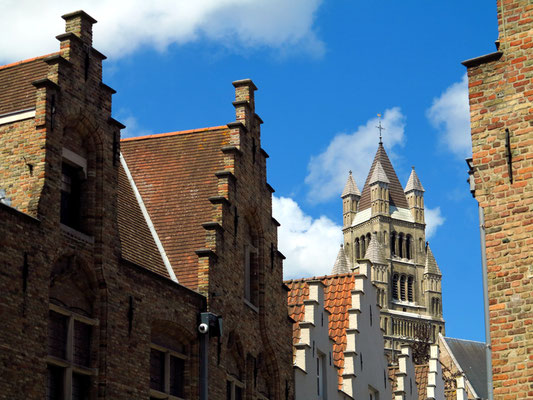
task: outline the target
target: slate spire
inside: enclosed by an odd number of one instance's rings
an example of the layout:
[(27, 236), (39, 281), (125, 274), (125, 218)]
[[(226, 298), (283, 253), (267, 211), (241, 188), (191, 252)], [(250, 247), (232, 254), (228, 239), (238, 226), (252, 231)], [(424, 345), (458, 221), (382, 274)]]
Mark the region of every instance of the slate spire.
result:
[(425, 192), (425, 191), (417, 174), (416, 174), (414, 166), (413, 165), (412, 170), (410, 176), (407, 183), (404, 191), (406, 194), (411, 191), (416, 190), (421, 192)]
[(429, 245), (429, 243), (426, 243), (426, 254), (425, 267), (424, 274), (432, 274), (442, 276), (442, 274), (438, 266), (434, 256)]
[(370, 260), (374, 264), (388, 265), (385, 258), (383, 253), (383, 249), (377, 238), (376, 233), (372, 233), (370, 242), (366, 251), (364, 258)]
[(350, 265), (345, 253), (344, 248), (342, 243), (340, 247), (334, 266), (332, 270), (332, 275), (342, 274), (351, 272)]

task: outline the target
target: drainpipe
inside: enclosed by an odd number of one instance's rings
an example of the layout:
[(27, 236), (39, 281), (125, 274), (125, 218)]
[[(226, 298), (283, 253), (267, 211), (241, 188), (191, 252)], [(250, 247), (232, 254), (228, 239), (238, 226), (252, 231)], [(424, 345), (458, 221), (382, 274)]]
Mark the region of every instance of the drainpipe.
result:
[(200, 333), (200, 377), (200, 393), (199, 400), (208, 400), (208, 349), (209, 335), (205, 333)]
[(490, 334), (490, 321), (488, 291), (488, 281), (487, 262), (486, 253), (485, 230), (484, 212), (482, 207), (478, 204), (480, 227), (481, 256), (482, 262), (483, 289), (484, 301), (484, 313), (486, 350), (485, 348), (487, 362), (486, 366), (488, 399), (493, 400), (492, 371), (491, 341)]

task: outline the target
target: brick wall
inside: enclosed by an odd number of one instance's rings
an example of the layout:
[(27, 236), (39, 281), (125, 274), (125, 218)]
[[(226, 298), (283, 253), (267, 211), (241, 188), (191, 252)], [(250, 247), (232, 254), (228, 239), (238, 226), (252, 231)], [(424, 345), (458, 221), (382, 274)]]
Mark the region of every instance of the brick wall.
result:
[[(533, 397), (533, 310), (533, 103), (533, 5), (530, 0), (498, 0), (499, 51), (464, 63), (468, 69), (475, 196), (484, 211), (486, 234), (486, 250), (488, 269), (488, 288), (494, 388), (494, 399), (520, 399)], [(510, 149), (506, 145), (508, 140)]]

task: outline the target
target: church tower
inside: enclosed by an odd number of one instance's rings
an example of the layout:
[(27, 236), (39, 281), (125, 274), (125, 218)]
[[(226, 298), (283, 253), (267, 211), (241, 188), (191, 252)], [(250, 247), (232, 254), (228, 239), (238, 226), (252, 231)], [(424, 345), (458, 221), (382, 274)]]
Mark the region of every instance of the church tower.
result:
[(398, 351), (403, 344), (409, 344), (425, 335), (432, 342), (436, 342), (439, 332), (444, 335), (444, 322), (442, 315), (441, 273), (434, 256), (425, 238), (425, 227), (423, 195), (425, 191), (414, 169), (403, 189), (383, 145), (380, 140), (376, 154), (361, 193), (358, 189), (355, 180), (350, 172), (342, 197), (343, 205), (343, 226), (344, 242), (336, 261), (333, 273), (347, 272), (351, 271), (351, 266), (357, 266), (360, 259), (369, 259), (372, 263), (371, 279), (377, 288), (378, 300), (381, 307), (381, 322), (385, 337), (385, 346), (388, 351)]

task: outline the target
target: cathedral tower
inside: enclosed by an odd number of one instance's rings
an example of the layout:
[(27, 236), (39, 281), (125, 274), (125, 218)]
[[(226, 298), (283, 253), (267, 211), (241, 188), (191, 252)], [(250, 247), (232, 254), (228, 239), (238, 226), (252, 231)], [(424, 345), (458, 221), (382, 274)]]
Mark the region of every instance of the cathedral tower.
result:
[(444, 334), (444, 321), (442, 317), (441, 273), (434, 256), (425, 238), (425, 227), (423, 195), (425, 191), (414, 168), (404, 189), (399, 180), (383, 146), (380, 142), (361, 194), (351, 173), (342, 194), (343, 208), (343, 226), (344, 240), (343, 247), (339, 253), (342, 263), (337, 259), (333, 273), (349, 272), (350, 265), (357, 266), (357, 259), (369, 259), (372, 263), (372, 281), (377, 287), (378, 301), (381, 306), (381, 322), (385, 335), (385, 349), (398, 351), (401, 345), (410, 343), (424, 335), (433, 343), (436, 339), (439, 332)]

